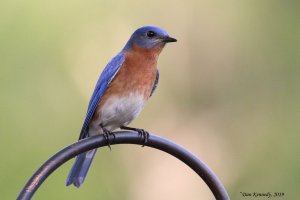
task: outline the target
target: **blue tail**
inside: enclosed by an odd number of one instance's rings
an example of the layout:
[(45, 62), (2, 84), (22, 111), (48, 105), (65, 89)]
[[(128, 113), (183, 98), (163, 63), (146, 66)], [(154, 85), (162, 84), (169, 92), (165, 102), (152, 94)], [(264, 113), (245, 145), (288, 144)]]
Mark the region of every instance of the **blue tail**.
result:
[(72, 168), (70, 172), (66, 182), (66, 186), (68, 186), (72, 184), (77, 187), (80, 187), (83, 183), (84, 181), (91, 164), (97, 149), (94, 149), (87, 152), (81, 154), (77, 156)]

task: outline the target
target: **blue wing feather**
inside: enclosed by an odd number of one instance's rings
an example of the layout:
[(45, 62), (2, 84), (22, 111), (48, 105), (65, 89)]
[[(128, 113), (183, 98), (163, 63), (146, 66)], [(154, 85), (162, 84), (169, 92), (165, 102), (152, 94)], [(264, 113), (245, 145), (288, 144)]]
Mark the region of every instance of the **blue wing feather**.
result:
[(88, 131), (88, 127), (92, 118), (93, 115), (97, 107), (109, 84), (115, 76), (124, 62), (125, 58), (122, 52), (118, 54), (107, 64), (107, 65), (100, 76), (98, 80), (93, 93), (90, 101), (89, 104), (87, 112), (86, 117), (83, 124), (80, 135), (79, 140), (84, 138), (87, 137)]
[(152, 96), (154, 92), (157, 87), (159, 80), (159, 71), (157, 68), (156, 77), (154, 84), (152, 88), (152, 90), (150, 94), (150, 98)]

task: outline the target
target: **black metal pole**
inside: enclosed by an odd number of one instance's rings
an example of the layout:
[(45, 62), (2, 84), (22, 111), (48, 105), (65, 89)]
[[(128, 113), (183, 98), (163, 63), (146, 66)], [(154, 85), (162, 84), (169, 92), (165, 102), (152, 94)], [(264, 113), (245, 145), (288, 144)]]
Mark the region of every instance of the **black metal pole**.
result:
[[(103, 135), (97, 135), (77, 142), (65, 148), (57, 153), (45, 162), (32, 176), (28, 181), (22, 190), (16, 200), (27, 200), (31, 199), (35, 192), (50, 174), (67, 161), (81, 153), (89, 150), (101, 147), (107, 145), (107, 142)], [(171, 141), (161, 137), (151, 134), (150, 134), (148, 142), (144, 145), (161, 150), (170, 154), (174, 156), (183, 162), (191, 168), (203, 179), (210, 189), (214, 195), (217, 200), (229, 200), (229, 197), (224, 187), (220, 181), (214, 173), (209, 168), (209, 167), (190, 152), (181, 146)], [(143, 145), (144, 143), (143, 139), (137, 132), (129, 131), (123, 131), (119, 132), (115, 132), (115, 137), (110, 136), (110, 145), (119, 144), (136, 144)]]

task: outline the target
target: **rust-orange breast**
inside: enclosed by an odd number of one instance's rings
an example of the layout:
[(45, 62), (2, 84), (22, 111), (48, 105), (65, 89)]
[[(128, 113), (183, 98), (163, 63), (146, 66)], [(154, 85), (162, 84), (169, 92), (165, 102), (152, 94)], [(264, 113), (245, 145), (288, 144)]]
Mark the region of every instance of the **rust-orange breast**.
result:
[(144, 97), (146, 101), (149, 97), (156, 77), (157, 69), (157, 61), (158, 55), (162, 49), (159, 48), (150, 50), (144, 49), (134, 45), (132, 49), (124, 53), (125, 57), (125, 60), (120, 69), (112, 81), (101, 99), (99, 104), (94, 115), (94, 118), (98, 118), (100, 113), (99, 112), (101, 108), (110, 97), (115, 96), (127, 96), (131, 94), (138, 94)]

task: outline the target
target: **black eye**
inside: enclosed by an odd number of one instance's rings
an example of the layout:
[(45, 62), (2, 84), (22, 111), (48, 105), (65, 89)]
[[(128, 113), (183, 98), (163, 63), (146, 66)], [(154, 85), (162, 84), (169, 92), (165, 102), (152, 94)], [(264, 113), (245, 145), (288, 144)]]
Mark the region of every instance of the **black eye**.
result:
[(152, 38), (156, 35), (154, 31), (148, 31), (147, 33), (147, 37)]

